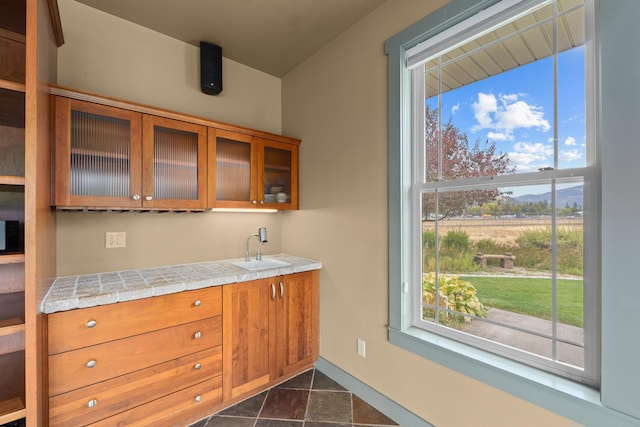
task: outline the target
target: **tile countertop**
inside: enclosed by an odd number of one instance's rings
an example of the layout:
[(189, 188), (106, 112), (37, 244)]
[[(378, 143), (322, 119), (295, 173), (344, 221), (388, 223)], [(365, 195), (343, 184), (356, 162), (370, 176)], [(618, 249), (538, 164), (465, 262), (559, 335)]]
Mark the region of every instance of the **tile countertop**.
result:
[(234, 262), (242, 261), (242, 258), (176, 265), (170, 266), (63, 277), (57, 278), (42, 302), (42, 312), (48, 314), (57, 312), (127, 301), (197, 289), (282, 275), (321, 269), (322, 262), (283, 254), (263, 256), (265, 260), (274, 259), (286, 262), (290, 265), (254, 271), (249, 271), (234, 265)]

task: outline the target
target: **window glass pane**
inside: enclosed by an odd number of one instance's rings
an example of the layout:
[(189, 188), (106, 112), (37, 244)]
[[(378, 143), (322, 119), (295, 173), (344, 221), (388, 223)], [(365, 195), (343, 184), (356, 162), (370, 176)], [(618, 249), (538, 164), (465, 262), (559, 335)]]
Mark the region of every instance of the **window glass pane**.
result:
[(587, 166), (586, 139), (586, 123), (585, 108), (586, 102), (584, 89), (586, 84), (585, 79), (584, 47), (580, 46), (562, 53), (558, 58), (558, 81), (559, 85), (558, 96), (558, 160), (560, 168), (575, 168)]
[[(477, 38), (456, 47), (425, 63), (423, 69), (425, 74), (426, 182), (518, 173), (536, 172), (540, 170), (582, 167), (586, 165), (585, 120), (585, 90), (584, 7), (575, 8), (575, 1), (562, 4), (562, 10), (572, 7), (554, 23), (552, 5), (546, 6)], [(440, 126), (442, 137), (434, 131)]]
[(521, 350), (550, 360), (563, 362), (579, 368), (584, 367), (583, 310), (583, 179), (550, 181), (544, 184), (448, 191), (436, 190), (422, 192), (421, 237), (422, 279), (422, 320), (496, 342), (504, 348)]

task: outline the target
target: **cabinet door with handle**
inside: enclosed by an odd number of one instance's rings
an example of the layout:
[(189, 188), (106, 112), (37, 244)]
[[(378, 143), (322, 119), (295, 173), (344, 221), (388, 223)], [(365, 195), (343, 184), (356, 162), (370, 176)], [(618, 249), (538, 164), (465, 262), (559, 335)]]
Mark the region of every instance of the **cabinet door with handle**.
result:
[(260, 280), (224, 285), (223, 292), (223, 322), (225, 330), (223, 336), (223, 399), (230, 399), (269, 384), (275, 375), (275, 359), (276, 345), (275, 324), (277, 293), (275, 280), (261, 279)]
[(143, 177), (142, 206), (152, 208), (168, 208), (205, 209), (207, 200), (207, 150), (206, 127), (200, 125), (154, 116), (144, 115), (143, 120)]
[(55, 205), (60, 206), (107, 207), (141, 207), (141, 113), (62, 97), (55, 97)]
[(278, 376), (286, 376), (312, 364), (317, 360), (319, 348), (319, 270), (282, 276), (278, 278), (277, 343), (277, 368)]
[(259, 138), (258, 188), (259, 192), (259, 203), (266, 208), (273, 208), (281, 210), (293, 210), (298, 209), (298, 146), (290, 144)]
[(250, 208), (259, 207), (258, 192), (258, 174), (257, 169), (258, 155), (256, 139), (250, 135), (218, 129), (209, 128), (208, 133), (209, 173), (209, 197), (208, 206), (214, 208)]

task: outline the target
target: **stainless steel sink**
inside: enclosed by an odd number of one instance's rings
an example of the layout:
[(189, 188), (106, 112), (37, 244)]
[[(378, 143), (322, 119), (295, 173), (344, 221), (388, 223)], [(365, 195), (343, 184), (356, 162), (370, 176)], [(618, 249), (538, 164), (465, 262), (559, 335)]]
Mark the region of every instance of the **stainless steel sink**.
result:
[(259, 270), (278, 268), (290, 265), (290, 263), (288, 262), (276, 259), (267, 258), (260, 260), (241, 261), (233, 262), (232, 264), (241, 268), (252, 271)]

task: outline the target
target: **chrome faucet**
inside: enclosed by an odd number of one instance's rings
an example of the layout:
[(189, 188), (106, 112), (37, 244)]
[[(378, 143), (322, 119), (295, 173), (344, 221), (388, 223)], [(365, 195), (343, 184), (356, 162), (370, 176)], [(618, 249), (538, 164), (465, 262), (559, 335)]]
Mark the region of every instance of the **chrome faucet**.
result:
[(256, 260), (262, 260), (262, 254), (263, 244), (268, 242), (267, 238), (267, 234), (266, 227), (260, 227), (258, 233), (259, 234), (252, 234), (248, 236), (246, 240), (245, 251), (245, 261), (250, 261), (249, 252), (249, 243), (252, 237), (256, 237), (260, 243), (260, 248), (259, 248), (256, 256)]

